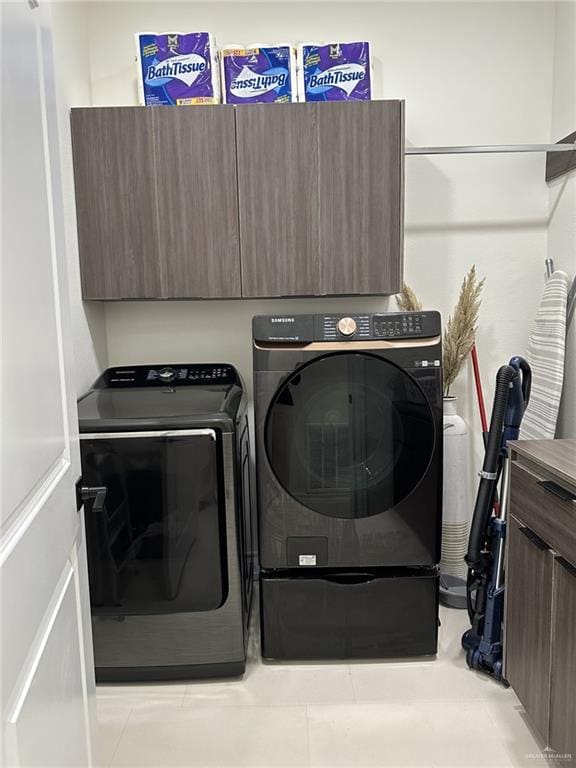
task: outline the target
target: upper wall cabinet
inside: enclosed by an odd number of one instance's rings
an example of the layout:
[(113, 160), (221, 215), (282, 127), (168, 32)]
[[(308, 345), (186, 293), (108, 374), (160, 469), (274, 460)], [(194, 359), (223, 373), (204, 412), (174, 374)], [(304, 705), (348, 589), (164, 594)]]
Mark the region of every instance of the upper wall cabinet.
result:
[(233, 108), (223, 106), (216, 109), (207, 106), (198, 108), (153, 108), (154, 144), (154, 171), (150, 177), (156, 182), (159, 247), (161, 256), (163, 297), (170, 298), (202, 297), (211, 298), (241, 296), (237, 201), (235, 131)]
[(371, 102), (313, 103), (282, 105), (248, 105), (237, 108), (236, 115), (243, 296), (260, 296), (364, 294), (388, 294), (400, 291), (402, 278), (404, 133), (403, 101), (375, 101)]
[(83, 295), (85, 299), (152, 298), (162, 296), (158, 224), (154, 178), (151, 171), (154, 148), (152, 113), (134, 109), (74, 109), (72, 113), (72, 134), (79, 246)]
[[(316, 103), (318, 111), (318, 153), (319, 163), (318, 192), (320, 228), (321, 293), (388, 294), (400, 292), (402, 285), (403, 267), (404, 197), (404, 115), (403, 102), (398, 101), (345, 103), (341, 105)], [(333, 111), (332, 106), (353, 106), (348, 110)]]
[(318, 201), (318, 137), (317, 110), (315, 104), (261, 104), (238, 107), (236, 113), (239, 196), (239, 213), (241, 240), (243, 295), (249, 297), (300, 295), (317, 295), (321, 293), (320, 259), (320, 235)]
[(404, 133), (403, 101), (358, 102), (170, 108), (93, 108), (72, 110), (72, 129), (83, 296), (87, 299), (191, 298), (377, 294), (397, 293), (401, 288), (403, 255), (403, 201)]
[(185, 108), (92, 108), (72, 110), (72, 131), (79, 243), (84, 299), (213, 298), (241, 296), (238, 226), (234, 110), (230, 106)]

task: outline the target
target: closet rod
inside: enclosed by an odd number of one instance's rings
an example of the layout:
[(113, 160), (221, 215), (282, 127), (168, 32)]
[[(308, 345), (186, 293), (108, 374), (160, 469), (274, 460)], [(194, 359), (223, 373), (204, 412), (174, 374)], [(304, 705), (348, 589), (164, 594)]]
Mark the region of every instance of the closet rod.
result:
[(531, 144), (509, 145), (449, 146), (415, 147), (405, 147), (405, 155), (457, 154), (505, 153), (556, 152), (576, 151), (576, 144), (567, 144), (559, 143), (557, 144)]

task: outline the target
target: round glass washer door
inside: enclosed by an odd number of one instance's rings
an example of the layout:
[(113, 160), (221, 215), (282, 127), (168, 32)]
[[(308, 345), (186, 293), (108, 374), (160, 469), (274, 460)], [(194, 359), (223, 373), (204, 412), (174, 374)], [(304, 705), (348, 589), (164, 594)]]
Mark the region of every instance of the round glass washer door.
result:
[(269, 462), (278, 480), (287, 493), (310, 510), (329, 516), (343, 518), (360, 518), (379, 514), (396, 505), (410, 494), (418, 484), (429, 466), (435, 443), (435, 427), (431, 408), (421, 388), (407, 372), (390, 362), (369, 354), (341, 352), (318, 358), (298, 369), (280, 387), (270, 405), (265, 425), (265, 446)]

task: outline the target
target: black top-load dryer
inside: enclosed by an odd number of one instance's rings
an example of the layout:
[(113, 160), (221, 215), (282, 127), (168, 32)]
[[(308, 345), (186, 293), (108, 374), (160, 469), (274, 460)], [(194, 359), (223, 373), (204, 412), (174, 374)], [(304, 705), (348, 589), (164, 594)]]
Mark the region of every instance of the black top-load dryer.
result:
[(382, 314), (258, 316), (253, 319), (253, 350), (256, 432), (263, 655), (270, 658), (335, 658), (401, 656), (436, 653), (438, 582), (437, 564), (440, 557), (442, 471), (442, 383), (440, 315), (435, 311)]
[(87, 502), (85, 516), (95, 662), (97, 680), (136, 680), (239, 675), (243, 673), (252, 587), (252, 533), (250, 487), (250, 457), (246, 401), (240, 377), (231, 365), (181, 364), (121, 367), (106, 370), (79, 403), (80, 441), (84, 487), (106, 487), (104, 503)]

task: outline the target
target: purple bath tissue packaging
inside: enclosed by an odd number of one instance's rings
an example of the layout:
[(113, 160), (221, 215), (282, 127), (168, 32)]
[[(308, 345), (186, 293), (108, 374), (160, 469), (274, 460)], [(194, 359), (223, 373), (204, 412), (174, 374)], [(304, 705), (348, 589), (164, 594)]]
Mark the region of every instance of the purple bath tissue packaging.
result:
[(298, 89), (300, 101), (326, 101), (371, 100), (371, 77), (370, 46), (367, 41), (353, 42), (305, 43), (298, 45)]
[(139, 101), (142, 106), (185, 106), (199, 104), (215, 104), (220, 102), (220, 85), (218, 61), (218, 53), (213, 36), (207, 32), (194, 32), (188, 33), (175, 32), (171, 33), (136, 33), (135, 38), (137, 54)]
[(288, 44), (265, 45), (253, 44), (249, 46), (226, 45), (221, 50), (222, 89), (224, 103), (235, 104), (262, 103), (280, 103), (297, 101), (296, 64), (295, 48)]

